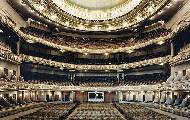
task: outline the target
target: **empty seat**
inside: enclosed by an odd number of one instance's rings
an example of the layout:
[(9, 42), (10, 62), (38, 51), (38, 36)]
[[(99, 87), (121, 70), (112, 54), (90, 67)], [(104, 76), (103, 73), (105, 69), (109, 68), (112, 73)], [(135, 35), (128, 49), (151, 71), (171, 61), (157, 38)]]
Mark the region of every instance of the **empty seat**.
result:
[(168, 98), (165, 103), (167, 105), (172, 105), (174, 103), (175, 99), (176, 98)]
[(13, 105), (8, 102), (5, 98), (1, 97), (0, 98), (0, 105), (4, 107), (13, 107)]
[(189, 101), (186, 97), (185, 100), (184, 98), (180, 105), (177, 106), (181, 107), (187, 107), (189, 103)]
[(177, 98), (174, 103), (175, 107), (177, 105), (180, 105), (183, 99), (179, 98)]
[(165, 103), (165, 98), (161, 98), (163, 99), (160, 99), (160, 103), (162, 104)]

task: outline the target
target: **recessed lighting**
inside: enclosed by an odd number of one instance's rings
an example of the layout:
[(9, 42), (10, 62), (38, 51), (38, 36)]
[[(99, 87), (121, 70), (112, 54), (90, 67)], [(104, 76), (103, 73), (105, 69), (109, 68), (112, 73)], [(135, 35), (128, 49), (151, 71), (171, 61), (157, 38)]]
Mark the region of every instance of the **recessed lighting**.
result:
[(56, 15), (52, 15), (51, 17), (54, 21), (55, 19), (56, 21), (57, 17)]
[(34, 13), (35, 11), (31, 9), (30, 12)]
[(108, 53), (104, 53), (105, 56), (108, 56), (110, 54)]
[(142, 19), (142, 17), (138, 16), (136, 18), (137, 21), (141, 21)]
[(82, 24), (81, 24), (78, 26), (82, 29), (85, 29), (85, 26)]
[(45, 8), (41, 5), (40, 5), (37, 7), (39, 11), (43, 11), (44, 9)]
[(170, 3), (166, 6), (168, 8), (172, 6), (174, 4)]
[(129, 23), (125, 21), (124, 23), (123, 21), (123, 27), (125, 27), (129, 26)]
[(96, 25), (93, 27), (95, 31), (98, 31), (99, 30), (99, 26)]
[(61, 49), (60, 52), (62, 52), (62, 53), (66, 51), (63, 49)]
[(64, 23), (66, 24), (64, 25), (69, 26), (70, 23), (68, 21)]
[(164, 44), (164, 41), (159, 41), (157, 44), (161, 45)]
[(21, 0), (20, 3), (22, 6), (26, 6), (26, 4)]
[(154, 8), (152, 6), (148, 8), (148, 10), (151, 14), (152, 13), (154, 12)]
[(133, 50), (128, 50), (127, 53), (129, 53), (129, 54), (135, 51)]
[(25, 41), (32, 44), (36, 42), (32, 40), (31, 40), (27, 40)]
[(63, 70), (65, 68), (61, 67), (60, 66), (60, 70)]
[(84, 55), (88, 55), (88, 53), (84, 53)]

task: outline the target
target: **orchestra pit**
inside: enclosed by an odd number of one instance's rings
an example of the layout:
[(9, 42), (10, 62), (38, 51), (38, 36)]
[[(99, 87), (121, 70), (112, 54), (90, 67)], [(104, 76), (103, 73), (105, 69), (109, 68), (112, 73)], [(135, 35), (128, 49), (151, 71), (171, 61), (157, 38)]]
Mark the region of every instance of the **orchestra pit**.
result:
[(0, 120), (190, 120), (190, 6), (190, 0), (0, 0)]

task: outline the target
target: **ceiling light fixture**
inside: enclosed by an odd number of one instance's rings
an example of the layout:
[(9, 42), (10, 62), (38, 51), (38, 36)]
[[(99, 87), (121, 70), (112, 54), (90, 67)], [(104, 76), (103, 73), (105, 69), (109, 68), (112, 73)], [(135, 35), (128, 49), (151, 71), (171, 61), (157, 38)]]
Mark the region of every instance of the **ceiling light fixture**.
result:
[(108, 53), (104, 53), (105, 56), (108, 56), (110, 54)]

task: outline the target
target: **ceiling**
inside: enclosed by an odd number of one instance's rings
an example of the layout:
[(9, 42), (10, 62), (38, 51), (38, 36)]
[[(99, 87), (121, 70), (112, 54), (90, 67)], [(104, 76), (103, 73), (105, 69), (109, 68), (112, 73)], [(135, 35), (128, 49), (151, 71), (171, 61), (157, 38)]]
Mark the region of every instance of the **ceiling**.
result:
[(26, 5), (32, 10), (38, 13), (41, 18), (44, 18), (59, 26), (76, 30), (87, 31), (113, 31), (130, 28), (151, 17), (156, 14), (159, 10), (163, 8), (170, 3), (170, 0), (89, 0), (34, 0), (22, 0), (22, 2)]
[[(36, 21), (47, 24), (51, 29), (51, 30), (55, 30), (52, 28), (59, 28), (59, 33), (69, 36), (71, 35), (74, 36), (81, 36), (83, 37), (96, 35), (93, 37), (97, 37), (104, 38), (117, 36), (128, 36), (136, 29), (141, 29), (141, 26), (149, 25), (158, 21), (162, 21), (162, 20), (166, 22), (170, 20), (173, 15), (178, 11), (184, 0), (180, 0), (176, 2), (170, 2), (166, 3), (167, 5), (161, 9), (159, 9), (157, 13), (155, 13), (149, 18), (144, 20), (139, 23), (129, 27), (126, 26), (129, 25), (125, 23), (130, 17), (128, 19), (127, 16), (123, 16), (120, 18), (115, 19), (106, 21), (107, 20), (99, 20), (101, 21), (91, 20), (75, 19), (75, 17), (65, 16), (62, 20), (60, 19), (64, 25), (56, 23), (60, 21), (58, 20), (54, 21), (49, 18), (47, 17), (49, 16), (43, 16), (44, 13), (50, 11), (46, 11), (42, 13), (36, 9), (33, 8), (28, 1), (38, 4), (39, 5), (45, 1), (47, 1), (43, 4), (46, 4), (50, 2), (48, 1), (54, 1), (49, 3), (56, 5), (54, 7), (59, 6), (55, 4), (63, 1), (65, 0), (8, 0), (9, 4), (16, 10), (18, 14), (27, 21), (29, 17)], [(135, 21), (136, 19), (137, 18), (131, 19), (131, 21)], [(121, 29), (112, 30), (117, 27)], [(70, 1), (72, 0), (68, 0), (66, 1)], [(75, 1), (79, 1), (81, 0), (77, 0)], [(121, 21), (117, 20), (121, 19)], [(120, 23), (118, 22), (122, 22), (122, 24)], [(151, 0), (148, 2), (153, 1)], [(123, 3), (122, 1), (120, 4)], [(51, 7), (52, 5), (48, 6)], [(63, 10), (59, 10), (62, 11), (63, 13)], [(51, 18), (53, 18), (52, 15)], [(126, 0), (129, 1), (131, 0)], [(160, 1), (155, 1), (158, 2)]]
[[(106, 9), (114, 7), (127, 1), (130, 1), (128, 0), (90, 0), (90, 3), (89, 0), (65, 0), (80, 7), (82, 7), (88, 9), (95, 9), (93, 10), (97, 9), (95, 10), (100, 9)], [(54, 1), (58, 6), (62, 6), (63, 5), (63, 1), (66, 1), (64, 0), (54, 0)]]
[(53, 0), (52, 2), (54, 3), (64, 11), (72, 15), (73, 16), (83, 19), (90, 20), (102, 20), (113, 19), (121, 16), (126, 14), (135, 8), (136, 6), (140, 4), (142, 0), (90, 0), (90, 3), (89, 0)]

